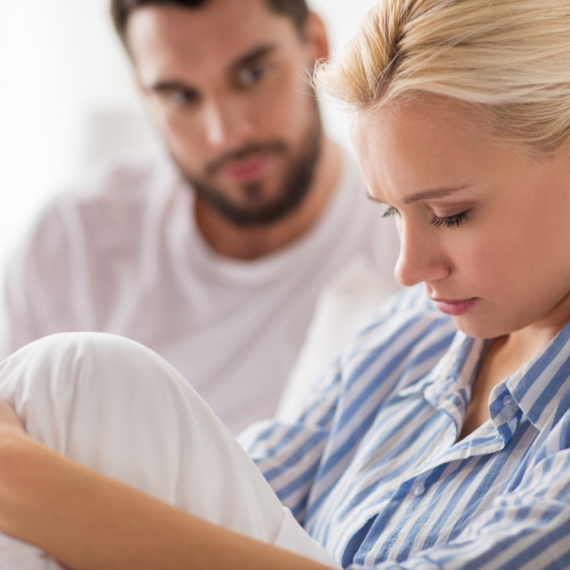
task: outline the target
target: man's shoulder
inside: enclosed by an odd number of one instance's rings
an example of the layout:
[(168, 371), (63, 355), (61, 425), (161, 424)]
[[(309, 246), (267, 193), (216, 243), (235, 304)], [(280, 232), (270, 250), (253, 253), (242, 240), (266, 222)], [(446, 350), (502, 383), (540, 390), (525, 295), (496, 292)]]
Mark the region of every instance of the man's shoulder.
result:
[(172, 165), (159, 157), (144, 157), (118, 161), (93, 169), (78, 181), (54, 196), (42, 209), (29, 229), (20, 249), (25, 255), (50, 259), (49, 252), (64, 251), (73, 243), (81, 243), (93, 249), (102, 248), (106, 251), (110, 247), (128, 249), (139, 247), (140, 237), (149, 221), (148, 212), (154, 212), (153, 220), (160, 218), (162, 210), (166, 208), (177, 187), (177, 175)]
[(70, 184), (47, 202), (36, 218), (31, 230), (33, 234), (44, 231), (62, 230), (66, 227), (106, 227), (121, 226), (127, 217), (131, 223), (142, 223), (146, 212), (153, 209), (157, 211), (164, 207), (175, 193), (179, 180), (179, 176), (174, 166), (165, 158), (154, 155), (150, 156), (127, 158), (104, 164), (91, 169), (75, 182)]
[(52, 202), (74, 206), (86, 206), (101, 203), (113, 202), (119, 204), (125, 202), (144, 201), (157, 193), (162, 193), (170, 191), (178, 178), (175, 169), (167, 159), (158, 155), (124, 158), (98, 166), (88, 171), (77, 181), (56, 196)]

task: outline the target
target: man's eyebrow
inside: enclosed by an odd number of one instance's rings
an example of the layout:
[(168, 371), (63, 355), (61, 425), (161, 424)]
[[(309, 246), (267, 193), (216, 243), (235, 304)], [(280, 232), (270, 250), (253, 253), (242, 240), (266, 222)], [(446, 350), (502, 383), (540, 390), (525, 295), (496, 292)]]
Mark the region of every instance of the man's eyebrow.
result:
[(235, 71), (241, 68), (246, 67), (267, 56), (274, 52), (277, 48), (277, 44), (266, 44), (257, 47), (251, 51), (243, 55), (238, 57), (235, 61), (230, 64), (229, 69), (231, 71)]
[[(239, 57), (228, 66), (231, 73), (252, 64), (261, 59), (274, 52), (277, 48), (277, 44), (266, 44), (257, 47), (254, 49)], [(184, 81), (175, 79), (170, 80), (160, 80), (150, 85), (150, 90), (156, 93), (167, 93), (175, 91), (197, 91), (197, 89)]]
[(181, 80), (160, 80), (150, 85), (150, 90), (156, 93), (167, 93), (175, 91), (197, 91), (194, 87)]

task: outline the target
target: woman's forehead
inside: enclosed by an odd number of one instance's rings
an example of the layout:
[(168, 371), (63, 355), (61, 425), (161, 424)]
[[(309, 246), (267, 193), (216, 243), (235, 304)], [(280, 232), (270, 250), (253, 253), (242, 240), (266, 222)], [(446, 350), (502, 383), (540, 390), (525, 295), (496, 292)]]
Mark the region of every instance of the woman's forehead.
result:
[(356, 111), (351, 114), (349, 120), (349, 132), (357, 152), (363, 152), (371, 157), (384, 154), (389, 155), (396, 153), (404, 155), (411, 154), (436, 153), (433, 159), (437, 159), (437, 152), (444, 153), (441, 158), (446, 158), (450, 151), (456, 152), (461, 149), (472, 151), (485, 148), (490, 144), (498, 144), (498, 139), (481, 127), (481, 121), (476, 120), (474, 113), (450, 99), (426, 97), (402, 102), (391, 102), (385, 105)]
[(465, 106), (442, 98), (426, 98), (400, 104), (388, 104), (381, 107), (354, 112), (350, 118), (350, 134), (358, 160), (373, 197), (389, 203), (393, 200), (404, 201), (406, 196), (419, 194), (435, 190), (470, 187), (485, 179), (487, 173), (520, 168), (530, 160), (517, 146), (489, 133)]

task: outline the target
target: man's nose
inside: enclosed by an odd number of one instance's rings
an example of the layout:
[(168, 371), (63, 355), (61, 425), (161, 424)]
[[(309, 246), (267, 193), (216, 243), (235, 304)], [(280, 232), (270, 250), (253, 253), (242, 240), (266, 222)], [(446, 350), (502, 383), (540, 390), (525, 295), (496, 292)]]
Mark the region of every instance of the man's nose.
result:
[(450, 266), (436, 236), (434, 236), (432, 228), (420, 229), (402, 220), (400, 224), (400, 233), (401, 247), (395, 271), (396, 280), (403, 286), (409, 287), (422, 282), (433, 282), (446, 278), (450, 272)]
[(204, 109), (204, 129), (206, 144), (219, 150), (238, 148), (251, 141), (253, 137), (253, 125), (247, 112), (239, 106), (230, 102), (225, 103), (217, 102), (213, 102), (206, 105)]

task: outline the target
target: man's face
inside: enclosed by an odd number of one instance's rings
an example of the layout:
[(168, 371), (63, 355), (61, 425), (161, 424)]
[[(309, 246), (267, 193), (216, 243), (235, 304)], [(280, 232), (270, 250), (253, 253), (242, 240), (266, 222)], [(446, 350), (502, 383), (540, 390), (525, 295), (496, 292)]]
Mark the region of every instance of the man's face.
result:
[(313, 66), (315, 58), (326, 57), (326, 40), (320, 26), (308, 25), (306, 38), (301, 38), (290, 18), (272, 12), (263, 0), (212, 0), (196, 10), (173, 7), (143, 7), (134, 11), (128, 22), (127, 42), (145, 98), (153, 116), (175, 161), (195, 188), (200, 199), (233, 224), (244, 226), (271, 223), (282, 218), (300, 204), (309, 189), (322, 138), (322, 131), (316, 101), (306, 79), (306, 70)]

